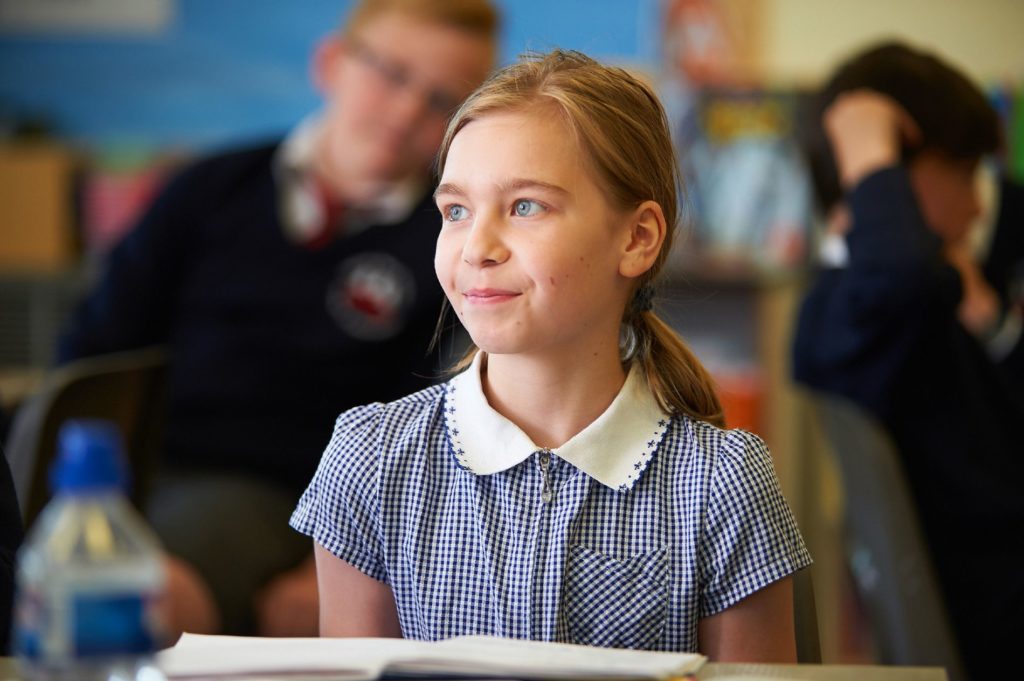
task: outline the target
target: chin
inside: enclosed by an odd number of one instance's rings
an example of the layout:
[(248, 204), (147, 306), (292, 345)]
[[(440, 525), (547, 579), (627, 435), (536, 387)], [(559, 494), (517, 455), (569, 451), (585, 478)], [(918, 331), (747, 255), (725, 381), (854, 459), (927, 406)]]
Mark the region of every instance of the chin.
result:
[(504, 354), (513, 354), (521, 351), (522, 348), (517, 344), (511, 342), (506, 338), (495, 338), (492, 336), (484, 336), (469, 334), (477, 348), (489, 354), (499, 355)]

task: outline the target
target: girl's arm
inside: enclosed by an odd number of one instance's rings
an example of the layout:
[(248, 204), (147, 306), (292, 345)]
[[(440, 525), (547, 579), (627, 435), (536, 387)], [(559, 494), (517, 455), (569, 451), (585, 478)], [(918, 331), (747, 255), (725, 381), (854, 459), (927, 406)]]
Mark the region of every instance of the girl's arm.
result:
[(370, 577), (345, 561), (335, 556), (318, 544), (314, 544), (320, 611), (319, 621), (320, 637), (401, 637), (402, 635), (393, 594), (389, 586)]
[(793, 608), (792, 578), (786, 577), (759, 590), (723, 611), (699, 621), (699, 651), (713, 661), (734, 662), (793, 663), (797, 662)]

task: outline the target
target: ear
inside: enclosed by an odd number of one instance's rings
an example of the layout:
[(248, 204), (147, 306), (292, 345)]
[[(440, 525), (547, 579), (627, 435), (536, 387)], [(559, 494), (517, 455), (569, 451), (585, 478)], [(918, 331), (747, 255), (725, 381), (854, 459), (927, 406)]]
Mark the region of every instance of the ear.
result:
[(664, 243), (667, 232), (667, 225), (661, 205), (651, 199), (642, 203), (630, 215), (628, 238), (620, 260), (619, 273), (626, 278), (635, 278), (643, 275), (653, 266)]
[(335, 90), (334, 82), (337, 77), (337, 71), (345, 51), (344, 39), (337, 35), (331, 35), (322, 39), (315, 48), (311, 65), (311, 79), (316, 90), (325, 98), (330, 98)]

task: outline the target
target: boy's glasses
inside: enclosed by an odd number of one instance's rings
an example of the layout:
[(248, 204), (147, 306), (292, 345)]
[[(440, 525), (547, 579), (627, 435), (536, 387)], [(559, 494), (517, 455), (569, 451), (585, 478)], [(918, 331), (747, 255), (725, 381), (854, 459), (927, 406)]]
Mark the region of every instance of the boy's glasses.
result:
[(371, 73), (385, 85), (396, 91), (409, 89), (416, 90), (423, 98), (432, 114), (446, 119), (459, 104), (461, 100), (458, 96), (439, 88), (430, 87), (418, 83), (416, 78), (407, 67), (385, 57), (363, 43), (350, 39), (345, 43), (350, 54), (358, 59), (370, 69)]

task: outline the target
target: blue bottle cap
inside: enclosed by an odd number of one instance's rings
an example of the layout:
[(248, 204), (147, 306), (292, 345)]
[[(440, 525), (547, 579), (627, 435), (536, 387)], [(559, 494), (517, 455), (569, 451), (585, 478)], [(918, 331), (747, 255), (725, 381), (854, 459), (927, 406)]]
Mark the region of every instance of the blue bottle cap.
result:
[(74, 493), (107, 489), (116, 489), (124, 491), (127, 486), (127, 474), (120, 431), (113, 422), (96, 419), (78, 419), (65, 422), (58, 432), (57, 458), (50, 469), (50, 486), (53, 493)]

